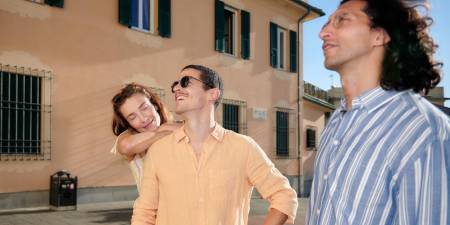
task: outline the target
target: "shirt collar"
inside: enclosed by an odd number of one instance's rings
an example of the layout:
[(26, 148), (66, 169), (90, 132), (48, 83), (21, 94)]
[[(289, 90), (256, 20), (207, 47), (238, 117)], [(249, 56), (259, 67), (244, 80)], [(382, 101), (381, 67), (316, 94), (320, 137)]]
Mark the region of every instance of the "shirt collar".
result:
[[(225, 129), (220, 125), (216, 122), (216, 123), (213, 130), (210, 134), (214, 139), (220, 142), (223, 140), (225, 132)], [(174, 131), (175, 140), (178, 142), (188, 137), (184, 131), (185, 125), (182, 126)]]
[[(382, 106), (390, 101), (402, 92), (390, 91), (385, 90), (379, 86), (367, 91), (352, 100), (352, 110), (357, 109), (364, 108), (370, 113), (376, 109)], [(347, 103), (345, 97), (341, 99), (339, 110), (341, 112), (347, 112)]]

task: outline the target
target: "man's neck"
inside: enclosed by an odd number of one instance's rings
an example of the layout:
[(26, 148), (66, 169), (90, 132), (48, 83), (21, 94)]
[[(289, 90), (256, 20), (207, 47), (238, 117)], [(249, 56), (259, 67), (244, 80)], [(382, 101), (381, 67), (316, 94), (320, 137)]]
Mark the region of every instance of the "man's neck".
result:
[(190, 140), (191, 144), (196, 145), (201, 145), (207, 138), (214, 129), (216, 123), (214, 117), (214, 108), (208, 112), (202, 112), (192, 113), (186, 116), (185, 127), (185, 131)]
[(343, 92), (346, 98), (347, 108), (349, 111), (352, 107), (352, 100), (357, 97), (366, 92), (379, 86), (380, 82), (381, 66), (376, 67), (376, 63), (372, 63), (368, 65), (359, 65), (349, 68), (342, 69), (338, 71), (340, 75)]

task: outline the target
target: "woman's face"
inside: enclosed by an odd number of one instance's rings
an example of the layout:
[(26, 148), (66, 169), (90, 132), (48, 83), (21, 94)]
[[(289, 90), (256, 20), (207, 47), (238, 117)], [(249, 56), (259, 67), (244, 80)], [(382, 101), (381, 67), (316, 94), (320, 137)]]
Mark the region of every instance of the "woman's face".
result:
[(139, 132), (152, 131), (156, 130), (160, 125), (161, 119), (155, 108), (151, 102), (149, 98), (142, 94), (137, 93), (127, 99), (124, 103), (119, 109), (119, 110), (123, 116), (133, 128)]

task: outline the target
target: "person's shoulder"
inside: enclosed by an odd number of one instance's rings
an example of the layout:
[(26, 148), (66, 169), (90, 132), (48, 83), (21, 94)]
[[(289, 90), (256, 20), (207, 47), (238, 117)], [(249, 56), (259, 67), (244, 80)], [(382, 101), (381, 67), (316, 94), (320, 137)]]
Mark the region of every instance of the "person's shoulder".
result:
[(447, 115), (436, 106), (430, 102), (424, 97), (418, 94), (411, 91), (406, 91), (405, 98), (408, 102), (409, 106), (415, 109), (415, 115), (423, 119), (432, 130), (433, 136), (438, 136), (436, 135), (443, 136), (441, 135), (450, 136), (450, 117)]
[(253, 138), (247, 135), (238, 133), (234, 131), (226, 129), (225, 130), (224, 135), (224, 139), (237, 145), (243, 147), (259, 147), (259, 146)]
[(171, 132), (173, 133), (167, 135), (156, 141), (149, 147), (148, 152), (152, 157), (156, 157), (165, 153), (168, 149), (174, 142), (176, 138), (174, 132)]

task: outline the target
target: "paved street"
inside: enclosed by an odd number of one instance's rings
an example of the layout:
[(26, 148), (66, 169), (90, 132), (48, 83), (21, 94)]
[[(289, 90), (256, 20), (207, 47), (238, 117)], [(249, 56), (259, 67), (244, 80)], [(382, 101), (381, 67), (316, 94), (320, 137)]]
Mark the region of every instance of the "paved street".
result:
[[(132, 202), (115, 202), (113, 203), (104, 203), (79, 205), (77, 211), (51, 211), (45, 210), (37, 212), (6, 213), (4, 212), (0, 213), (0, 225), (97, 225), (101, 224), (116, 225), (129, 225), (130, 221)], [(249, 225), (254, 225), (261, 224), (267, 211), (268, 204), (263, 200), (257, 199), (252, 199), (251, 212), (249, 220)], [(308, 199), (299, 199), (299, 207), (296, 220), (294, 225), (303, 225), (307, 207)]]

